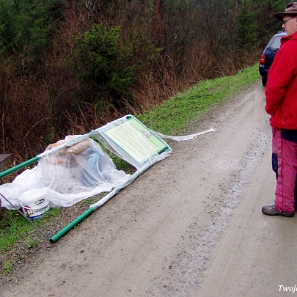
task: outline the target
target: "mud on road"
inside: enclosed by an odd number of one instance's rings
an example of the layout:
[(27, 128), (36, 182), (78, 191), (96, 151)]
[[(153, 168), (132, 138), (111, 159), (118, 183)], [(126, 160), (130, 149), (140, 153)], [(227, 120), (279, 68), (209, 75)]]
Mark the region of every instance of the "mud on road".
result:
[(294, 259), (296, 254), (296, 218), (268, 217), (261, 214), (261, 205), (273, 203), (275, 178), (270, 165), (270, 134), (269, 119), (264, 110), (264, 89), (259, 81), (222, 105), (218, 105), (203, 118), (192, 123), (186, 134), (195, 133), (215, 127), (215, 132), (202, 135), (193, 140), (182, 142), (168, 142), (174, 151), (168, 158), (156, 164), (60, 240), (56, 243), (42, 249), (30, 258), (28, 262), (1, 282), (0, 296), (94, 296), (98, 297), (139, 296), (203, 296), (284, 296), (290, 293), (283, 288), (295, 286), (297, 271)]

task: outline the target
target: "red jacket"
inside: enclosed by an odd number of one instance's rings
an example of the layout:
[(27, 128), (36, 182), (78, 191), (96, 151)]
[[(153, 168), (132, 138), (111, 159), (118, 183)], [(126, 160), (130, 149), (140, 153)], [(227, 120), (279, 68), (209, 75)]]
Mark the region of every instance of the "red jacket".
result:
[(281, 46), (277, 53), (270, 69), (268, 73), (268, 77), (265, 94), (266, 96), (266, 104), (265, 109), (267, 113), (271, 115), (270, 124), (271, 126), (276, 128), (297, 130), (297, 32), (294, 34), (282, 37), (281, 42)]

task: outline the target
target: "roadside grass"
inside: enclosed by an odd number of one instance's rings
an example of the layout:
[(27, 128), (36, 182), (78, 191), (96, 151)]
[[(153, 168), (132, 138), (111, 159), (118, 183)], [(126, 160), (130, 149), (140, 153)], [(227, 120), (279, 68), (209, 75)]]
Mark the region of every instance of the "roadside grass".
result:
[(172, 135), (178, 133), (187, 127), (190, 122), (198, 117), (215, 105), (223, 102), (228, 98), (236, 94), (259, 79), (258, 64), (257, 64), (252, 67), (246, 68), (239, 72), (237, 75), (224, 77), (211, 80), (202, 81), (186, 91), (178, 94), (171, 98), (160, 106), (156, 107), (142, 115), (136, 117), (148, 127), (153, 130), (161, 133), (165, 135)]
[[(0, 250), (1, 252), (11, 248), (18, 238), (20, 238), (29, 231), (30, 228), (24, 218), (20, 216), (17, 212), (13, 211), (6, 211), (6, 215), (2, 217), (1, 216), (0, 227)], [(5, 211), (4, 209), (3, 212)]]
[[(169, 135), (176, 135), (188, 126), (191, 121), (198, 118), (215, 105), (223, 102), (236, 94), (259, 79), (258, 66), (257, 64), (239, 72), (237, 75), (208, 80), (200, 82), (188, 90), (171, 98), (163, 104), (141, 115), (137, 115), (138, 119), (151, 129)], [(17, 211), (2, 209), (0, 216), (0, 274), (10, 274), (13, 270), (13, 260), (1, 255), (10, 251), (20, 241), (25, 242), (25, 248), (30, 249), (38, 245), (41, 234), (34, 232), (34, 227), (24, 218)], [(49, 230), (58, 232), (67, 224), (85, 211), (92, 204), (96, 202), (107, 194), (102, 192), (102, 194), (80, 202), (69, 208), (58, 208), (50, 209), (41, 219), (34, 221), (35, 225), (46, 233)], [(117, 168), (123, 170), (131, 170), (131, 166), (117, 157), (112, 157)], [(60, 220), (62, 216), (67, 218), (68, 222)], [(50, 238), (53, 234), (45, 234)]]
[[(38, 239), (30, 236), (30, 231), (34, 230), (34, 226), (29, 223), (25, 218), (16, 211), (10, 210), (2, 209), (0, 220), (0, 254), (11, 249), (18, 240), (25, 239), (25, 248), (32, 248), (38, 244)], [(35, 226), (39, 228), (51, 222), (59, 215), (60, 209), (54, 208), (49, 211), (39, 220), (33, 221)]]

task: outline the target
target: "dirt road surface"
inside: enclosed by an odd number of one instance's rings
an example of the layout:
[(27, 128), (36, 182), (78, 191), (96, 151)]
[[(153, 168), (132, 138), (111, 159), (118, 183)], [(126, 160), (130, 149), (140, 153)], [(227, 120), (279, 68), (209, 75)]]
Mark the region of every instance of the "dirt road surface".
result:
[(274, 196), (275, 176), (271, 169), (270, 160), (271, 156), (269, 119), (264, 110), (264, 89), (259, 81), (234, 98), (210, 111), (205, 118), (194, 123), (187, 134), (201, 131), (214, 127), (216, 131), (185, 142), (168, 142), (174, 151), (168, 158), (156, 164), (74, 229), (48, 249), (36, 254), (27, 264), (7, 278), (0, 288), (0, 296), (16, 296), (141, 297), (146, 296), (169, 297), (268, 296), (292, 296), (297, 289), (297, 241), (297, 218), (267, 217), (261, 213), (261, 206), (273, 203)]

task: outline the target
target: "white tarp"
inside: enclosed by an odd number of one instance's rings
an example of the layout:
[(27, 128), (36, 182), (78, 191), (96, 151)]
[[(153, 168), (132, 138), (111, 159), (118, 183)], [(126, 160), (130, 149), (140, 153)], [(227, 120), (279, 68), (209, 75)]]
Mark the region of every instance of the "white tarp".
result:
[[(45, 198), (49, 201), (51, 207), (61, 206), (66, 207), (71, 206), (82, 200), (99, 194), (103, 192), (111, 192), (101, 201), (106, 201), (121, 189), (129, 184), (140, 174), (154, 164), (167, 157), (173, 151), (162, 138), (167, 138), (177, 141), (183, 141), (193, 139), (202, 134), (215, 131), (214, 129), (186, 136), (167, 136), (149, 129), (131, 115), (127, 115), (87, 134), (75, 136), (68, 136), (64, 139), (48, 146), (46, 150), (38, 156), (40, 158), (36, 167), (26, 170), (16, 177), (14, 181), (0, 186), (0, 192), (9, 202), (1, 199), (3, 207), (8, 209), (21, 208), (20, 201), (24, 201)], [(135, 173), (131, 176), (120, 170), (117, 170), (112, 160), (93, 139), (97, 140), (114, 153), (137, 169)], [(99, 200), (98, 204), (104, 203)]]
[[(85, 199), (103, 192), (109, 192), (114, 188), (127, 181), (130, 177), (123, 171), (117, 170), (112, 160), (102, 149), (99, 144), (90, 138), (86, 138), (78, 143), (60, 150), (55, 150), (53, 153), (47, 154), (39, 160), (37, 166), (32, 169), (28, 169), (18, 175), (12, 183), (7, 183), (0, 186), (0, 193), (12, 203), (16, 208), (20, 208), (20, 200), (34, 198), (33, 196), (47, 198), (50, 202), (50, 207), (61, 206), (70, 206), (83, 199)], [(70, 140), (69, 138), (74, 138), (74, 136), (67, 136), (65, 139), (49, 146), (45, 152), (46, 152)], [(2, 200), (2, 207), (9, 209), (14, 209), (7, 201)]]

